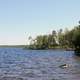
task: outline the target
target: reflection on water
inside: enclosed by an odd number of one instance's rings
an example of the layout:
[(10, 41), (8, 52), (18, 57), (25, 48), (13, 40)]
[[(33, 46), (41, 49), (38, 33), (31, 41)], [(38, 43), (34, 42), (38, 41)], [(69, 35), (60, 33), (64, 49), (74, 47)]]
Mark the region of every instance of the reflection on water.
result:
[[(75, 56), (73, 52), (74, 51), (61, 51), (45, 50), (23, 50), (19, 48), (0, 48), (0, 80), (80, 80), (80, 57)], [(61, 64), (65, 64), (65, 63), (70, 65), (70, 67), (66, 68), (63, 69), (59, 67)]]

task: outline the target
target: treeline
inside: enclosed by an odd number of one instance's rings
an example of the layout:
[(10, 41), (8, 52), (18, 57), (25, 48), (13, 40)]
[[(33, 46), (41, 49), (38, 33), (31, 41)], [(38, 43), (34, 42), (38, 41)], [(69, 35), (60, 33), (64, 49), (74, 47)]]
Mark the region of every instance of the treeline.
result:
[(53, 30), (51, 34), (45, 35), (40, 35), (38, 36), (34, 39), (31, 38), (33, 37), (29, 37), (30, 43), (31, 44), (27, 47), (30, 49), (54, 49), (58, 48), (67, 49), (75, 49), (75, 51), (80, 51), (80, 25), (79, 25), (75, 27), (71, 30), (66, 29), (64, 32), (61, 28), (59, 31), (57, 31)]

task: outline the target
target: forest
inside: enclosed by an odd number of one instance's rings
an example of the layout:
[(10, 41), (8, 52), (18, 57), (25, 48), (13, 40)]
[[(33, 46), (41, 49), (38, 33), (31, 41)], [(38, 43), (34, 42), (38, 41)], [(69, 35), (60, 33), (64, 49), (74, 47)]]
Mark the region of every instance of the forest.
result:
[(30, 35), (29, 39), (30, 43), (28, 47), (30, 49), (34, 49), (38, 50), (45, 49), (62, 49), (71, 50), (75, 50), (75, 52), (80, 52), (80, 24), (76, 26), (72, 29), (70, 30), (69, 30), (66, 28), (64, 32), (63, 29), (59, 29), (58, 31), (53, 30), (51, 33), (52, 34), (40, 35), (36, 36), (36, 37), (34, 40)]

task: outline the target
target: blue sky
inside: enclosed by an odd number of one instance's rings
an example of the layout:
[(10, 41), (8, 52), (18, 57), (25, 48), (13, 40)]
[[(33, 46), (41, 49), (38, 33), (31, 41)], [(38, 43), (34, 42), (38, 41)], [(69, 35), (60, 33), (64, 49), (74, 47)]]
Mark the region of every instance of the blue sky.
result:
[(50, 33), (53, 29), (56, 30), (60, 29), (61, 28), (66, 28), (66, 27), (70, 29), (74, 27), (73, 26), (77, 25), (79, 20), (80, 20), (80, 9), (79, 11), (80, 5), (80, 0), (0, 0), (0, 44), (8, 45), (19, 44), (26, 44), (27, 40), (27, 39), (31, 34), (34, 38), (36, 35)]

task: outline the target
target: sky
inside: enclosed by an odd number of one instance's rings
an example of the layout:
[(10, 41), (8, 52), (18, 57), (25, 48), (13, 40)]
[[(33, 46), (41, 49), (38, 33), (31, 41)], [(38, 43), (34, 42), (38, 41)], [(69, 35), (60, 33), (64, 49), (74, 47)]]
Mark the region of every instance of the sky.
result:
[(35, 37), (38, 35), (42, 34), (46, 34), (51, 33), (52, 30), (58, 30), (62, 28), (63, 29), (67, 28), (71, 29), (76, 25), (78, 25), (78, 21), (80, 20), (80, 9), (79, 11), (80, 5), (80, 0), (0, 0), (0, 45), (23, 45), (28, 43), (28, 37), (31, 36), (34, 38)]

